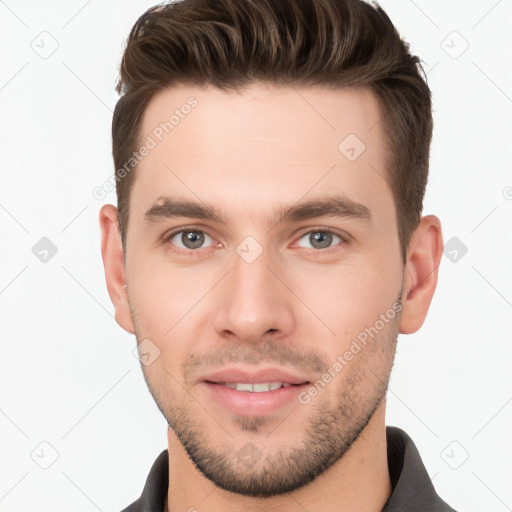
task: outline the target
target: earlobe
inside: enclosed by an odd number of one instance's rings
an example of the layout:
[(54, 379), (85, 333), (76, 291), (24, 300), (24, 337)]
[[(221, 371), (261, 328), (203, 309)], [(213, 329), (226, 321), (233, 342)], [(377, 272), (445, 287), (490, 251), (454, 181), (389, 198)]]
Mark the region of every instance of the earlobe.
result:
[(402, 312), (400, 322), (400, 333), (409, 334), (416, 332), (424, 323), (437, 284), (438, 274), (438, 268), (441, 260), (443, 249), (441, 222), (435, 215), (423, 216), (410, 241), (404, 273), (404, 283), (402, 291), (403, 301)]
[(99, 214), (99, 219), (101, 234), (101, 250), (105, 273), (107, 287), (110, 298), (115, 308), (115, 318), (118, 324), (128, 332), (133, 334), (135, 331), (129, 305), (126, 284), (125, 265), (120, 235), (118, 225), (117, 208), (112, 205), (107, 204), (102, 207)]

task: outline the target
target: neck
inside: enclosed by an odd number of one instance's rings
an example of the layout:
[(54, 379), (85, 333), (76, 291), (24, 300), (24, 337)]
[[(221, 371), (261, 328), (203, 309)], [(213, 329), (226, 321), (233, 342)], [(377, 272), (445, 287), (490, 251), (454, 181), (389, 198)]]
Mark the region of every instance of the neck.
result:
[(391, 485), (388, 468), (386, 434), (384, 417), (385, 409), (385, 400), (383, 400), (364, 430), (343, 457), (327, 470), (307, 485), (288, 494), (269, 498), (256, 498), (243, 496), (231, 493), (217, 487), (196, 468), (173, 431), (168, 429), (169, 461), (169, 486), (165, 506), (165, 512), (185, 511), (196, 512), (227, 512), (243, 510), (249, 512), (269, 512), (286, 510), (290, 512), (332, 512), (336, 511), (353, 512), (380, 512), (391, 494)]

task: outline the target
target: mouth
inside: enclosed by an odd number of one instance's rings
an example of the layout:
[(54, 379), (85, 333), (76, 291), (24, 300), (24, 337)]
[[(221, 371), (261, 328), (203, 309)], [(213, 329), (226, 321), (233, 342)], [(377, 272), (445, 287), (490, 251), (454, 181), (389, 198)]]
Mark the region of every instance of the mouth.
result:
[[(282, 388), (294, 386), (299, 386), (302, 384), (294, 384), (287, 382), (281, 382), (277, 381), (273, 382), (247, 383), (243, 382), (239, 383), (229, 382), (221, 382), (205, 381), (208, 383), (227, 387), (238, 391), (253, 392), (257, 393), (264, 392), (274, 391)], [(307, 384), (310, 382), (306, 382), (303, 384)]]
[(300, 392), (305, 390), (311, 383), (311, 379), (304, 376), (295, 375), (281, 369), (271, 368), (264, 369), (254, 372), (248, 372), (239, 368), (227, 368), (202, 378), (201, 384), (216, 405), (233, 413), (246, 416), (262, 416), (277, 412), (282, 409), (299, 405), (298, 396)]

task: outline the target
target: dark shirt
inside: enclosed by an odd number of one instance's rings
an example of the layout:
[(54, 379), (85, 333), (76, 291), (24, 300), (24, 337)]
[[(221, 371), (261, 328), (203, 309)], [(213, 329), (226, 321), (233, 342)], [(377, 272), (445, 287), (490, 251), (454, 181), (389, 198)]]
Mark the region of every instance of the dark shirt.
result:
[[(387, 426), (387, 449), (389, 473), (392, 487), (392, 493), (381, 512), (456, 512), (447, 504), (437, 495), (416, 447), (406, 432), (396, 427)], [(168, 459), (168, 451), (164, 450), (156, 459), (147, 478), (143, 491), (139, 499), (121, 512), (163, 512), (169, 482)]]

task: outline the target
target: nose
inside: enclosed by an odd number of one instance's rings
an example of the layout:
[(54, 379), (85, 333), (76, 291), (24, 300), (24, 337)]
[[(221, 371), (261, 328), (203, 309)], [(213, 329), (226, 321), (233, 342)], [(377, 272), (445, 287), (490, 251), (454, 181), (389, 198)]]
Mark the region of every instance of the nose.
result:
[(233, 259), (234, 267), (222, 281), (222, 285), (218, 291), (216, 308), (213, 316), (214, 330), (222, 337), (237, 341), (249, 343), (257, 343), (268, 338), (270, 332), (273, 339), (283, 337), (292, 332), (295, 325), (295, 320), (293, 310), (293, 294), (285, 287), (286, 277), (278, 265), (272, 261), (267, 252), (263, 252), (255, 261), (249, 262), (235, 252)]

